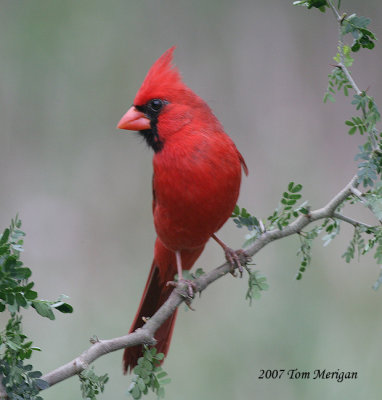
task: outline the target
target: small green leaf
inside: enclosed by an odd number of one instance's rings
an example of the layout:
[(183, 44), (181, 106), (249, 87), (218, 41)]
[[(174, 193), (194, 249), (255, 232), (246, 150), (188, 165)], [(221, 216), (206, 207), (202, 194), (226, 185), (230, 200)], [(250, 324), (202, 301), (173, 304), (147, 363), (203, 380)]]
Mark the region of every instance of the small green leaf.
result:
[(167, 376), (167, 373), (164, 371), (159, 372), (157, 375), (156, 374), (158, 380), (159, 379), (166, 377), (164, 376)]
[(54, 308), (63, 313), (72, 313), (73, 311), (73, 307), (67, 303), (63, 303), (55, 307)]
[(40, 301), (32, 301), (32, 307), (36, 310), (38, 314), (42, 316), (51, 319), (49, 320), (54, 320), (55, 318), (54, 314), (51, 308), (47, 303)]
[(38, 296), (37, 292), (36, 292), (32, 290), (29, 290), (25, 292), (24, 295), (27, 300), (33, 300), (37, 298)]
[(296, 193), (302, 190), (303, 186), (300, 184), (298, 184), (294, 186), (290, 191), (292, 193)]
[(135, 400), (137, 400), (141, 398), (141, 392), (138, 386), (139, 385), (135, 385), (131, 391), (130, 393)]
[(157, 392), (158, 399), (159, 398), (164, 398), (165, 394), (165, 389), (162, 387), (160, 387)]
[(18, 305), (22, 307), (26, 307), (27, 306), (27, 302), (24, 296), (20, 293), (16, 293), (15, 298)]
[(4, 245), (8, 240), (10, 232), (10, 231), (7, 227), (4, 231), (0, 240), (0, 246)]

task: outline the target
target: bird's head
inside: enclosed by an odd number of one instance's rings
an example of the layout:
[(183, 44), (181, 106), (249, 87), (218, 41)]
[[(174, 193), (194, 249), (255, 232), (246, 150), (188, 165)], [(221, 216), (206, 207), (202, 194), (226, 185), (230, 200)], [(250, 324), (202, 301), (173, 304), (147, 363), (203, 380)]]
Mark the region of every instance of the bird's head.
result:
[(148, 72), (146, 77), (136, 95), (132, 106), (125, 114), (118, 123), (117, 128), (122, 129), (137, 131), (142, 135), (148, 144), (156, 152), (160, 151), (163, 147), (166, 140), (175, 133), (179, 131), (182, 127), (191, 122), (194, 117), (196, 110), (202, 107), (206, 107), (204, 101), (200, 98), (189, 88), (183, 83), (179, 71), (172, 63), (173, 54), (175, 46), (166, 51), (152, 66)]

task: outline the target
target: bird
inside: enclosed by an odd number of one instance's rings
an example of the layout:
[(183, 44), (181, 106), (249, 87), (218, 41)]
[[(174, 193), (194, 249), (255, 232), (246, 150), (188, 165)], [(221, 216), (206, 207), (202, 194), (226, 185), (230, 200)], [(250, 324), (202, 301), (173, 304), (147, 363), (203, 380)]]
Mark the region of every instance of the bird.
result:
[[(203, 251), (207, 242), (212, 238), (223, 248), (227, 259), (233, 267), (241, 267), (238, 253), (231, 249), (217, 237), (216, 233), (231, 216), (239, 195), (243, 170), (248, 176), (248, 169), (243, 157), (230, 137), (225, 133), (224, 128), (205, 101), (193, 92), (183, 81), (179, 70), (173, 63), (174, 46), (162, 54), (150, 68), (141, 86), (137, 92), (132, 105), (119, 121), (117, 128), (137, 132), (153, 151), (152, 206), (154, 224), (157, 236), (154, 247), (154, 257), (141, 300), (129, 333), (133, 332), (144, 325), (146, 319), (153, 315), (168, 298), (173, 289), (173, 279), (177, 272), (179, 282), (186, 282), (191, 297), (193, 293), (193, 283), (183, 278), (182, 270), (190, 270)], [(167, 356), (177, 314), (177, 309), (155, 333), (157, 351)], [(124, 349), (123, 362), (123, 373), (131, 372), (143, 353), (143, 345), (138, 345)]]

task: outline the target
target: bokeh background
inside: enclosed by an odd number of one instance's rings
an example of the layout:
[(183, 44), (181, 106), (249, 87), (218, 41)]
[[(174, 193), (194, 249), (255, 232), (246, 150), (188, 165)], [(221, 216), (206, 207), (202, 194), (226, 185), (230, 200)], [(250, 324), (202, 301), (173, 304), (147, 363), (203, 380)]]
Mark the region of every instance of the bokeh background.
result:
[[(349, 181), (355, 170), (354, 155), (363, 138), (347, 136), (344, 120), (352, 115), (351, 101), (340, 96), (334, 105), (321, 103), (336, 50), (337, 28), (332, 14), (292, 6), (292, 1), (165, 0), (155, 1), (98, 0), (36, 1), (0, 0), (0, 225), (4, 228), (18, 211), (27, 235), (23, 259), (31, 269), (42, 298), (52, 299), (64, 292), (76, 310), (72, 315), (58, 315), (55, 322), (36, 317), (33, 311), (25, 312), (25, 330), (44, 351), (34, 356), (35, 367), (46, 372), (66, 363), (89, 346), (89, 337), (112, 338), (126, 333), (134, 316), (150, 266), (155, 235), (151, 215), (151, 152), (136, 135), (117, 131), (115, 125), (131, 103), (151, 63), (172, 45), (177, 45), (175, 60), (187, 84), (209, 103), (245, 157), (251, 174), (243, 182), (240, 203), (261, 218), (271, 214), (290, 179), (303, 184), (305, 197), (313, 207), (320, 207)], [(269, 245), (255, 259), (257, 266), (268, 278), (271, 288), (250, 308), (244, 299), (247, 281), (225, 277), (210, 287), (194, 304), (197, 312), (180, 311), (171, 350), (165, 366), (173, 381), (167, 388), (167, 399), (314, 399), (381, 398), (381, 294), (370, 289), (380, 271), (370, 256), (348, 265), (341, 258), (353, 229), (343, 226), (343, 234), (324, 250), (319, 239), (313, 249), (314, 258), (302, 281), (296, 281), (298, 239), (294, 237)], [(361, 50), (352, 70), (359, 85), (382, 104), (382, 53), (380, 43), (374, 51)], [(316, 369), (358, 371), (358, 380), (346, 381), (258, 380), (260, 369), (282, 369), (309, 371)], [(124, 399), (131, 379), (121, 375), (121, 352), (105, 356), (95, 363), (97, 373), (110, 373), (110, 380), (101, 399)], [(342, 0), (344, 10), (372, 17), (371, 29), (382, 38), (382, 3), (377, 0)], [(45, 400), (80, 399), (78, 379), (72, 378), (42, 393)], [(223, 252), (212, 242), (196, 265), (209, 269), (223, 263)], [(240, 247), (244, 234), (228, 222), (219, 236), (233, 247)], [(375, 223), (368, 211), (348, 209), (345, 213)]]

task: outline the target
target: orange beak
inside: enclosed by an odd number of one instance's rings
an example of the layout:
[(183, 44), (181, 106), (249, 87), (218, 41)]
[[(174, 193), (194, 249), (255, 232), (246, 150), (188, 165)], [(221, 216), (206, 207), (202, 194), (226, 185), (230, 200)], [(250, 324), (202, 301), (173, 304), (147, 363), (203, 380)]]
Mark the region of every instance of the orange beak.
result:
[(118, 129), (132, 130), (135, 131), (146, 130), (151, 128), (150, 124), (150, 120), (141, 112), (137, 110), (133, 105), (124, 115), (119, 122), (117, 126)]

